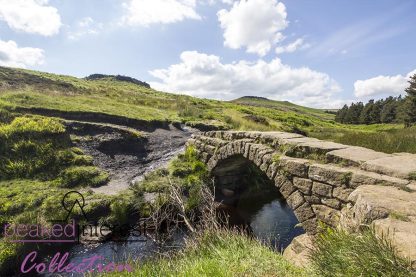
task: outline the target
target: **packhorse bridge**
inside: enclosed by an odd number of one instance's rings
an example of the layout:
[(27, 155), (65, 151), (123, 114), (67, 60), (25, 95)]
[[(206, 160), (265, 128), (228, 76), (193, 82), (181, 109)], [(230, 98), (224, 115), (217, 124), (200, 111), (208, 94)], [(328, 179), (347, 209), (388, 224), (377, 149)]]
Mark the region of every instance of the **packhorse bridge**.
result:
[[(251, 161), (273, 182), (294, 212), (306, 233), (306, 237), (312, 237), (318, 230), (320, 221), (334, 228), (344, 228), (350, 231), (356, 231), (364, 225), (371, 225), (378, 234), (388, 236), (402, 255), (412, 260), (414, 267), (416, 266), (416, 155), (405, 153), (387, 154), (360, 147), (346, 145), (315, 139), (292, 133), (276, 132), (213, 131), (194, 134), (187, 144), (194, 145), (202, 160), (206, 163), (211, 173), (219, 183), (228, 183), (237, 182), (244, 164)], [(293, 244), (300, 244), (305, 238), (294, 239), (290, 252), (297, 251)]]

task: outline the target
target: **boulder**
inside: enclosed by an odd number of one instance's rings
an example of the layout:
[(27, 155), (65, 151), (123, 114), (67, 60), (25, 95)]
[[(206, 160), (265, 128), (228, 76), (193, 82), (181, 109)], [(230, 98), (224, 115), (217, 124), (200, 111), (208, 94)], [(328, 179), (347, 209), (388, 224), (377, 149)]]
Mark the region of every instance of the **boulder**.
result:
[(293, 264), (300, 267), (306, 267), (310, 265), (309, 254), (310, 256), (310, 250), (312, 249), (313, 245), (312, 240), (310, 236), (306, 234), (301, 235), (294, 238), (289, 246), (284, 250), (283, 254), (284, 258)]

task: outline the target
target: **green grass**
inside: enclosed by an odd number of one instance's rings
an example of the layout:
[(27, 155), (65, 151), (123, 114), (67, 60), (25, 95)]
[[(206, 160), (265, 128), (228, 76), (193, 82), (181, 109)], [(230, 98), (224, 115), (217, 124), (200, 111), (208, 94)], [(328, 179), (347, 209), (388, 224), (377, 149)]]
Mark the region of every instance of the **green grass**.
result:
[[(201, 189), (203, 184), (207, 182), (208, 172), (205, 164), (198, 159), (196, 151), (194, 147), (190, 146), (185, 149), (184, 153), (178, 155), (175, 159), (171, 160), (167, 168), (162, 168), (151, 172), (145, 175), (143, 179), (132, 186), (135, 195), (134, 206), (140, 211), (142, 215), (146, 215), (166, 204), (169, 198), (168, 196), (171, 185), (179, 187), (184, 196), (184, 203), (187, 212), (190, 212), (197, 207), (200, 202)], [(158, 193), (157, 201), (150, 206), (149, 203), (145, 202), (143, 197), (144, 193)]]
[(313, 115), (324, 120), (333, 120), (334, 116), (328, 113), (325, 113), (323, 110), (305, 107), (298, 105), (292, 103), (287, 101), (271, 101), (267, 99), (263, 98), (242, 97), (232, 101), (232, 102), (250, 106), (255, 106), (264, 107), (268, 108), (275, 109), (287, 112), (293, 112), (302, 114), (307, 115)]
[(296, 132), (321, 139), (330, 140), (346, 144), (361, 146), (388, 153), (399, 152), (405, 152), (416, 153), (416, 147), (414, 141), (416, 137), (416, 128), (404, 129), (403, 125), (395, 124), (356, 125), (345, 125), (334, 122), (334, 115), (323, 110), (304, 107), (285, 101), (274, 101), (263, 98), (244, 97), (228, 102), (194, 98), (189, 96), (162, 92), (112, 78), (105, 78), (97, 80), (89, 80), (35, 71), (0, 67), (0, 84), (4, 84), (0, 94), (0, 122), (7, 122), (10, 118), (10, 114), (17, 108), (40, 108), (76, 112), (92, 112), (150, 121), (159, 121), (182, 122), (192, 126), (209, 126), (222, 129)]
[(331, 128), (317, 129), (309, 134), (312, 136), (326, 140), (330, 140), (344, 144), (360, 146), (387, 153), (403, 152), (416, 153), (416, 126), (409, 128), (403, 128), (399, 125), (390, 125), (384, 124), (386, 125), (361, 126), (363, 125), (355, 126), (351, 126), (349, 129), (345, 128), (329, 129)]
[[(51, 180), (57, 178), (59, 174), (63, 171), (63, 175), (61, 176), (62, 185), (66, 186), (89, 185), (85, 181), (84, 184), (73, 182), (71, 183), (69, 179), (74, 177), (75, 169), (78, 165), (78, 178), (84, 173), (84, 180), (92, 178), (97, 178), (93, 181), (96, 185), (101, 184), (105, 181), (105, 173), (92, 174), (93, 168), (91, 167), (86, 170), (81, 170), (79, 166), (92, 166), (92, 161), (91, 157), (84, 155), (81, 150), (73, 147), (69, 135), (65, 132), (65, 128), (59, 120), (52, 118), (37, 116), (24, 116), (15, 118), (8, 124), (0, 124), (0, 180), (19, 178), (35, 178), (45, 180)], [(66, 168), (75, 167), (72, 171)], [(98, 182), (100, 178), (101, 183)]]
[(405, 277), (416, 276), (416, 272), (412, 272), (410, 262), (398, 255), (396, 250), (387, 239), (378, 237), (371, 229), (357, 234), (350, 234), (344, 231), (328, 229), (316, 239), (316, 245), (310, 256), (314, 268), (319, 275), (324, 277), (349, 276), (353, 277), (358, 276), (384, 276)]
[(279, 254), (260, 242), (236, 230), (217, 229), (215, 230), (203, 230), (187, 239), (185, 246), (182, 250), (145, 261), (131, 260), (127, 263), (133, 266), (133, 271), (113, 274), (119, 276), (293, 276), (354, 277), (358, 276), (369, 277), (375, 276), (406, 277), (416, 276), (416, 272), (412, 271), (410, 262), (399, 256), (388, 240), (379, 237), (370, 230), (355, 234), (350, 234), (340, 230), (326, 229), (318, 237), (310, 255), (311, 264), (301, 268), (295, 266), (285, 259)]
[[(117, 217), (121, 214), (120, 207), (111, 203), (121, 200), (119, 196), (110, 197), (91, 193), (87, 188), (102, 185), (108, 181), (108, 174), (92, 165), (92, 157), (86, 155), (78, 148), (73, 147), (70, 138), (60, 120), (52, 118), (37, 116), (18, 116), (13, 119), (3, 120), (0, 124), (0, 225), (2, 226), (7, 223), (42, 223), (46, 224), (51, 220), (61, 219), (65, 218), (66, 212), (61, 206), (61, 201), (64, 194), (70, 190), (75, 189), (82, 190), (88, 204), (85, 208), (86, 214), (107, 216), (111, 219)], [(5, 243), (0, 235), (0, 267), (12, 261), (14, 256), (19, 254), (22, 249), (22, 244)], [(123, 205), (130, 205), (130, 197), (122, 198)], [(75, 213), (80, 215), (80, 211), (74, 211)]]
[(144, 263), (137, 261), (133, 262), (134, 271), (130, 273), (126, 272), (117, 273), (116, 276), (223, 276), (291, 276), (295, 277), (310, 276), (314, 276), (312, 272), (294, 266), (284, 259), (281, 254), (275, 252), (269, 248), (239, 232), (222, 230), (220, 231), (206, 231), (194, 238), (190, 239), (184, 249), (168, 258), (161, 258), (157, 260), (150, 260)]
[(75, 167), (70, 167), (66, 169), (60, 174), (59, 178), (59, 182), (62, 187), (69, 188), (77, 187), (81, 186), (86, 187), (97, 187), (103, 185), (109, 181), (109, 174), (100, 170), (96, 167), (92, 166), (73, 166)]

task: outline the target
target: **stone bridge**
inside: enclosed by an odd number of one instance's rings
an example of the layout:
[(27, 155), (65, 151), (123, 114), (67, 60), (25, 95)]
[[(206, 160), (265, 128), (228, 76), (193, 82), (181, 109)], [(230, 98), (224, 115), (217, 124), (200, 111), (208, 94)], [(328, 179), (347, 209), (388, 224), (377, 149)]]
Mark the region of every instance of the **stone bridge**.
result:
[(416, 180), (416, 155), (405, 153), (387, 154), (360, 147), (350, 146), (303, 136), (291, 133), (276, 132), (213, 131), (195, 134), (188, 144), (194, 145), (203, 161), (207, 163), (209, 171), (221, 182), (233, 182), (235, 175), (241, 174), (241, 165), (245, 162), (251, 161), (273, 182), (292, 209), (307, 234), (311, 235), (316, 234), (320, 221), (332, 227), (339, 227), (354, 231), (359, 229), (362, 225), (373, 225), (377, 233), (388, 235), (402, 254), (408, 257), (416, 264)]

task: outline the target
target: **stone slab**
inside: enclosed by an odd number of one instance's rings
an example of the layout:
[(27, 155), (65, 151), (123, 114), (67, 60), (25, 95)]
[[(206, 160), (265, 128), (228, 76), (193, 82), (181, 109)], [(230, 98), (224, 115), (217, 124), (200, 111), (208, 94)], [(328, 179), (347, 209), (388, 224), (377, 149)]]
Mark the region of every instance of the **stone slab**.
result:
[(345, 163), (349, 165), (358, 166), (368, 161), (376, 159), (391, 157), (392, 155), (380, 152), (377, 152), (373, 150), (361, 147), (349, 147), (342, 149), (334, 150), (326, 153), (327, 160), (331, 162), (341, 163)]
[(362, 185), (374, 185), (393, 186), (400, 187), (402, 188), (409, 184), (409, 180), (389, 176), (380, 174), (378, 173), (372, 172), (356, 169), (355, 169), (351, 172), (353, 172), (350, 182), (350, 187), (355, 188)]
[(360, 167), (366, 170), (375, 172), (395, 177), (402, 178), (408, 178), (412, 174), (416, 174), (416, 154), (395, 154), (390, 157), (388, 157), (367, 161)]
[(371, 185), (365, 185), (359, 187), (349, 195), (348, 200), (354, 203), (352, 210), (352, 214), (354, 214), (354, 220), (356, 225), (364, 224), (368, 224), (375, 220), (389, 217), (405, 218), (410, 219), (416, 217), (416, 193), (412, 193), (395, 187)]
[(314, 164), (309, 167), (309, 173), (308, 175), (310, 179), (315, 180), (321, 182), (327, 183), (334, 186), (347, 186), (349, 182), (350, 177), (352, 174), (352, 169), (344, 168), (337, 166), (326, 164)]

